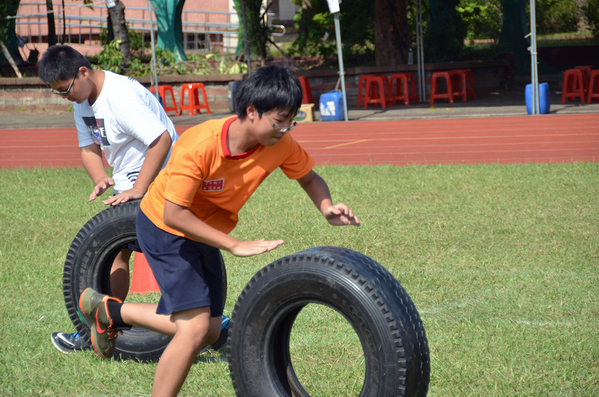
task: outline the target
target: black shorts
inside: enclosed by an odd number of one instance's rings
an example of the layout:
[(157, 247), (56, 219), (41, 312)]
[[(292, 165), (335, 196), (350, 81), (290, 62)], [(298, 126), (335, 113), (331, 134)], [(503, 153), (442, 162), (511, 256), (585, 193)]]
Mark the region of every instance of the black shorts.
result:
[(138, 242), (159, 286), (162, 295), (160, 299), (156, 313), (166, 315), (190, 309), (209, 306), (211, 311), (211, 317), (221, 317), (223, 312), (222, 295), (222, 275), (220, 254), (217, 248), (166, 232), (156, 226), (143, 212), (139, 210), (136, 223)]

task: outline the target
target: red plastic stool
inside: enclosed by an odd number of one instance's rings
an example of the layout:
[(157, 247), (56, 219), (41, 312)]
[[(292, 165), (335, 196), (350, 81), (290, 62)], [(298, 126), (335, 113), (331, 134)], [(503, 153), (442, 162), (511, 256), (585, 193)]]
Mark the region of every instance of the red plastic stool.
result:
[(311, 91), (310, 85), (308, 79), (305, 77), (298, 77), (302, 90), (303, 93), (302, 104), (309, 104), (314, 103), (313, 97)]
[[(437, 99), (448, 99), (450, 103), (454, 104), (454, 95), (451, 82), (451, 77), (449, 72), (433, 72), (431, 79), (431, 93), (430, 104), (433, 105)], [(444, 79), (447, 88), (447, 92), (438, 92), (438, 79)]]
[[(158, 93), (162, 100), (165, 112), (174, 110), (178, 116), (179, 113), (176, 102), (173, 89), (171, 85), (158, 85)], [(172, 107), (167, 106), (166, 95), (167, 92), (169, 92), (171, 96), (173, 105)], [(150, 86), (150, 92), (155, 93), (155, 86)]]
[(588, 82), (593, 68), (592, 66), (577, 66), (573, 69), (582, 70), (583, 74), (583, 79), (585, 83), (584, 89), (585, 93), (585, 95), (588, 91), (588, 87), (586, 86), (586, 82)]
[(134, 261), (131, 284), (129, 293), (137, 293), (160, 292), (158, 285), (143, 253), (135, 252), (134, 257)]
[(358, 93), (358, 100), (357, 107), (359, 107), (364, 103), (364, 99), (366, 90), (366, 80), (371, 76), (378, 76), (380, 75), (365, 74), (359, 76)]
[(472, 96), (472, 100), (476, 100), (476, 96), (474, 86), (473, 75), (472, 70), (468, 69), (459, 69), (457, 70), (452, 70), (449, 72), (452, 79), (452, 88), (454, 96), (461, 97), (462, 101), (466, 103), (468, 96)]
[(593, 99), (596, 99), (599, 103), (599, 70), (592, 70), (590, 74), (589, 81), (588, 89), (587, 92), (588, 100), (588, 104), (590, 104)]
[(379, 105), (384, 109), (392, 103), (389, 97), (386, 92), (389, 84), (387, 76), (377, 75), (371, 75), (367, 77), (365, 84), (364, 107), (365, 110), (368, 105), (374, 106)]
[[(418, 97), (413, 73), (399, 73), (397, 74), (392, 74), (389, 78), (389, 85), (388, 90), (391, 103), (394, 104), (403, 101), (406, 105), (410, 105), (410, 99), (413, 99), (418, 104)], [(395, 85), (395, 93), (392, 91)]]
[(567, 98), (569, 102), (574, 98), (580, 98), (583, 103), (586, 102), (585, 97), (585, 87), (586, 87), (583, 70), (577, 69), (569, 69), (565, 71), (563, 83), (562, 96), (562, 103), (566, 103), (565, 102)]
[[(211, 114), (206, 94), (206, 91), (203, 83), (193, 83), (189, 84), (183, 84), (181, 87), (181, 93), (180, 110), (179, 114), (183, 113), (183, 109), (189, 109), (189, 115), (192, 116), (196, 110), (199, 115), (201, 113), (201, 109), (206, 109), (207, 114)], [(200, 104), (198, 90), (202, 89), (204, 105)], [(188, 93), (188, 105), (184, 105), (184, 99), (186, 90)]]

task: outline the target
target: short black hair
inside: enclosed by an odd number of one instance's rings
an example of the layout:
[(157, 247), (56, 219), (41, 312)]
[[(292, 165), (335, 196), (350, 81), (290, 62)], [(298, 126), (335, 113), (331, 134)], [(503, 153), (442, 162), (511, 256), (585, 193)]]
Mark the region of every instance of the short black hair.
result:
[(267, 66), (259, 69), (252, 73), (238, 86), (235, 98), (235, 111), (239, 118), (243, 118), (246, 115), (247, 105), (254, 105), (261, 117), (263, 113), (276, 109), (285, 109), (290, 108), (291, 114), (295, 115), (301, 106), (303, 96), (301, 86), (297, 78), (286, 68), (274, 66)]
[(39, 77), (44, 83), (49, 84), (59, 81), (69, 80), (74, 78), (82, 65), (92, 71), (92, 67), (88, 59), (76, 50), (68, 45), (55, 45), (49, 47), (44, 53), (39, 63), (38, 69)]

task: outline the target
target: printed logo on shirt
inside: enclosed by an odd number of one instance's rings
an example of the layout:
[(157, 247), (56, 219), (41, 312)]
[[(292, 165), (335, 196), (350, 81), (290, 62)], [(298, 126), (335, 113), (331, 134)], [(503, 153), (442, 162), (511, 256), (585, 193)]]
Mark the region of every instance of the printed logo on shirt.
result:
[(139, 171), (134, 171), (126, 174), (127, 179), (128, 179), (133, 183), (135, 183), (139, 173)]
[(224, 178), (220, 178), (222, 179), (214, 180), (207, 180), (203, 181), (201, 188), (202, 191), (210, 192), (221, 191), (224, 189)]
[(110, 144), (107, 138), (103, 119), (97, 119), (94, 117), (83, 117), (83, 120), (91, 136), (96, 144), (104, 146), (109, 146)]

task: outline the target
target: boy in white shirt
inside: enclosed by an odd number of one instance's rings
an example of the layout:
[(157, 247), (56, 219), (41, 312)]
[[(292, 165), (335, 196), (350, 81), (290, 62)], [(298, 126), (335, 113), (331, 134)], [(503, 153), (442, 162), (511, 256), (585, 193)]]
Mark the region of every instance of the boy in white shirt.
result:
[[(143, 198), (149, 186), (168, 160), (171, 148), (178, 136), (172, 122), (155, 96), (136, 80), (107, 71), (94, 70), (87, 58), (68, 45), (56, 45), (48, 48), (41, 59), (38, 70), (41, 80), (52, 88), (53, 93), (73, 102), (74, 116), (77, 128), (82, 164), (95, 184), (88, 201), (96, 199), (113, 185), (113, 194), (102, 202), (107, 205), (114, 205)], [(119, 254), (111, 267), (111, 289), (113, 296), (123, 301), (127, 294), (129, 286), (129, 261), (132, 251), (124, 248)], [(81, 350), (90, 349), (91, 345), (76, 333), (69, 334), (56, 332), (52, 334), (52, 342), (56, 348), (65, 353)], [(104, 167), (102, 152), (113, 171), (112, 177), (108, 176)]]

